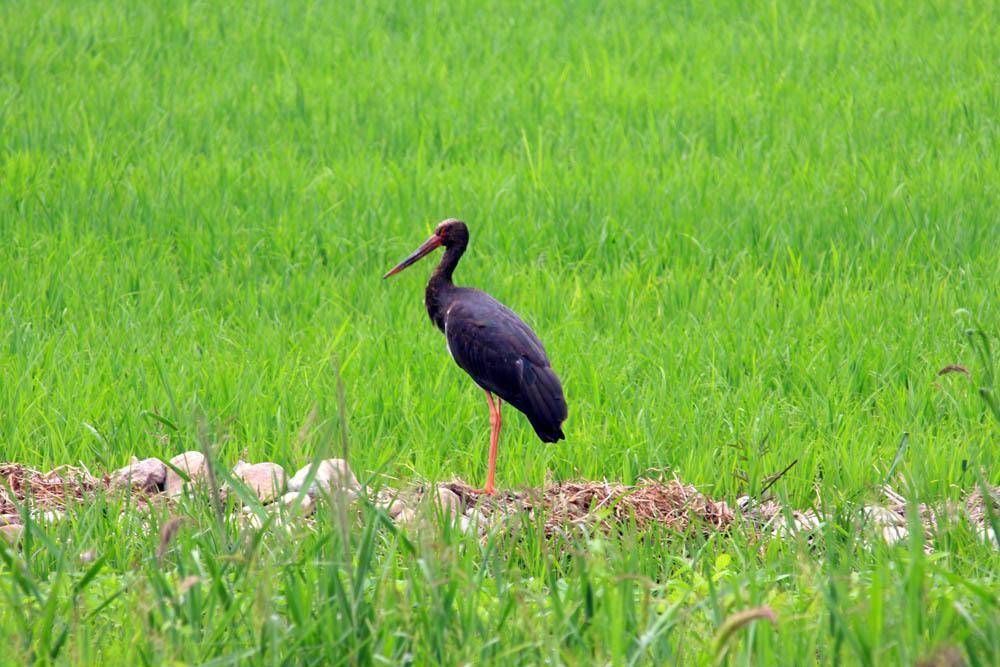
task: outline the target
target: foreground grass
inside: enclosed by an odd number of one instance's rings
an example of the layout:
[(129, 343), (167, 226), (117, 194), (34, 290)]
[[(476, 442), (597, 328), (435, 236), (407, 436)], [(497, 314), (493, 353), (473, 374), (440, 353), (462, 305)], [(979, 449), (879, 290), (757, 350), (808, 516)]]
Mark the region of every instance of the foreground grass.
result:
[[(456, 276), (509, 302), (538, 329), (566, 385), (570, 408), (566, 444), (544, 447), (518, 417), (507, 419), (498, 475), (503, 484), (539, 484), (548, 475), (632, 479), (666, 466), (719, 498), (759, 492), (769, 474), (799, 461), (773, 490), (799, 506), (816, 501), (835, 508), (868, 495), (884, 478), (906, 433), (908, 445), (896, 466), (915, 500), (958, 498), (980, 475), (997, 484), (997, 428), (974, 391), (987, 377), (961, 330), (975, 320), (995, 339), (1000, 256), (996, 7), (991, 3), (657, 3), (636, 1), (610, 4), (421, 3), (11, 2), (0, 5), (0, 456), (42, 466), (79, 461), (96, 468), (120, 465), (132, 454), (167, 456), (198, 446), (202, 423), (224, 460), (242, 454), (296, 466), (347, 425), (354, 468), (405, 477), (481, 476), (487, 420), (480, 394), (450, 361), (422, 310), (420, 267), (388, 286), (377, 278), (445, 216), (463, 217), (472, 226), (472, 249)], [(161, 566), (154, 557), (156, 537), (106, 518), (113, 508), (85, 508), (77, 521), (39, 533), (1, 574), (0, 628), (21, 657), (50, 653), (75, 661), (255, 660), (526, 661), (712, 661), (717, 630), (731, 611), (766, 602), (779, 610), (779, 625), (751, 624), (728, 655), (742, 661), (907, 663), (946, 644), (985, 664), (997, 657), (995, 554), (959, 532), (927, 558), (917, 544), (868, 550), (832, 527), (817, 551), (795, 543), (762, 555), (744, 532), (711, 540), (638, 536), (557, 546), (532, 538), (484, 549), (459, 536), (431, 535), (410, 549), (368, 515), (355, 530), (322, 529), (299, 540), (249, 543), (196, 513)], [(107, 560), (77, 596), (71, 592), (89, 548)], [(347, 421), (337, 418), (335, 368), (344, 380)], [(194, 572), (204, 582), (181, 595), (177, 582)], [(974, 375), (935, 373), (956, 362)]]
[[(6, 605), (0, 619), (15, 639), (4, 658), (13, 663), (54, 658), (74, 663), (303, 664), (664, 664), (713, 664), (727, 657), (741, 664), (913, 664), (919, 659), (965, 654), (972, 664), (993, 665), (1000, 654), (1000, 615), (993, 581), (1000, 557), (959, 524), (943, 530), (932, 543), (941, 551), (926, 555), (919, 529), (908, 542), (891, 548), (865, 534), (854, 514), (834, 509), (825, 529), (813, 540), (757, 541), (748, 525), (716, 536), (625, 533), (547, 540), (529, 518), (481, 541), (443, 522), (409, 534), (396, 531), (384, 515), (369, 507), (345, 531), (340, 508), (321, 511), (315, 528), (254, 531), (234, 522), (217, 523), (204, 500), (143, 518), (132, 510), (116, 521), (119, 499), (85, 508), (55, 529), (30, 528), (21, 556), (0, 546), (12, 574), (2, 579)], [(777, 619), (738, 623), (739, 612), (765, 605)], [(163, 541), (162, 526), (181, 519), (175, 537)]]
[(402, 475), (481, 474), (487, 420), (483, 399), (450, 360), (422, 309), (423, 266), (387, 285), (377, 278), (446, 215), (463, 216), (472, 226), (472, 247), (457, 279), (483, 287), (521, 311), (540, 332), (565, 382), (571, 409), (566, 446), (542, 446), (520, 419), (509, 419), (499, 479), (538, 485), (546, 474), (631, 478), (649, 467), (671, 466), (688, 479), (730, 494), (799, 458), (788, 490), (807, 500), (817, 479), (840, 490), (865, 486), (908, 431), (924, 481), (940, 492), (961, 478), (961, 462), (990, 441), (961, 376), (934, 377), (945, 364), (970, 362), (953, 311), (964, 307), (995, 328), (996, 284), (1000, 284), (997, 135), (995, 7), (988, 3), (841, 3), (748, 10), (741, 3), (557, 7), (479, 9), (478, 3), (404, 4), (394, 9), (347, 4), (18, 3), (3, 5), (0, 189), (0, 308), (0, 433), (7, 457), (43, 465), (79, 460), (117, 465), (131, 454), (190, 449), (196, 434), (162, 425), (150, 412), (181, 426), (198, 410), (230, 430), (229, 452), (293, 463), (308, 453), (296, 436), (313, 407), (332, 420), (333, 364), (341, 365), (360, 470), (388, 466)]

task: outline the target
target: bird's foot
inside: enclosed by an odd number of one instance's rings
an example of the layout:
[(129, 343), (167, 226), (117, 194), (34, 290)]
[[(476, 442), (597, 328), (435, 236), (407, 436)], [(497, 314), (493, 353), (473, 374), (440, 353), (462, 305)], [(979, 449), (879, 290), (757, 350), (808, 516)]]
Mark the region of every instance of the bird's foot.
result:
[(488, 487), (483, 489), (473, 489), (469, 492), (476, 495), (484, 495), (493, 496), (497, 495), (496, 489), (492, 487)]

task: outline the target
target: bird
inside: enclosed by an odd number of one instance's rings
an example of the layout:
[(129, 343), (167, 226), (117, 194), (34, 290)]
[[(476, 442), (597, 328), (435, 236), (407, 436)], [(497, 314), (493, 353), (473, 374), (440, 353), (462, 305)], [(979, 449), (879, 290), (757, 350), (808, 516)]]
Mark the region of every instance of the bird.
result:
[(385, 274), (383, 279), (394, 276), (441, 246), (446, 250), (430, 278), (425, 289), (425, 307), (432, 323), (445, 335), (447, 348), (454, 361), (485, 391), (490, 413), (490, 440), (486, 483), (484, 488), (475, 490), (477, 494), (496, 495), (495, 473), (501, 424), (501, 407), (505, 401), (525, 415), (541, 442), (554, 443), (565, 438), (562, 426), (567, 417), (567, 405), (561, 382), (551, 365), (543, 345), (536, 334), (514, 311), (483, 291), (454, 285), (453, 272), (468, 246), (469, 230), (463, 221), (451, 218), (439, 223), (431, 236), (412, 253)]

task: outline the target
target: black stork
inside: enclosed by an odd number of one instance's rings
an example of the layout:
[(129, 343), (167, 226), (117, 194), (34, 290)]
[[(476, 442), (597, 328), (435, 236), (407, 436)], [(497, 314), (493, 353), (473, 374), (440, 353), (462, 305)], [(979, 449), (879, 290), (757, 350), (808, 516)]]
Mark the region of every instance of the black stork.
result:
[(449, 219), (438, 224), (433, 235), (411, 254), (382, 277), (387, 278), (398, 273), (439, 247), (446, 248), (443, 257), (431, 276), (425, 291), (425, 305), (430, 319), (445, 335), (448, 350), (454, 360), (486, 393), (490, 411), (491, 433), (486, 486), (481, 493), (493, 494), (498, 443), (501, 426), (501, 407), (504, 400), (526, 415), (540, 440), (549, 443), (565, 438), (561, 426), (567, 415), (567, 408), (560, 380), (552, 369), (543, 346), (534, 332), (510, 309), (483, 291), (454, 285), (452, 275), (468, 244), (469, 232), (465, 222)]

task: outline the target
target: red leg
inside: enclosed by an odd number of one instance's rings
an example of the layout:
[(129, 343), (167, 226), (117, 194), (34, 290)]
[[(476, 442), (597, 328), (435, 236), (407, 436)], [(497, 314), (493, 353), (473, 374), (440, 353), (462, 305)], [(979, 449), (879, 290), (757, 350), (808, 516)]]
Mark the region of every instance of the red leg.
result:
[(502, 402), (498, 397), (494, 403), (494, 398), (488, 390), (486, 393), (490, 411), (490, 423), (491, 427), (490, 444), (486, 487), (479, 492), (491, 495), (495, 494), (495, 489), (494, 485), (495, 477), (495, 469), (498, 450), (499, 435), (501, 427), (501, 410)]

